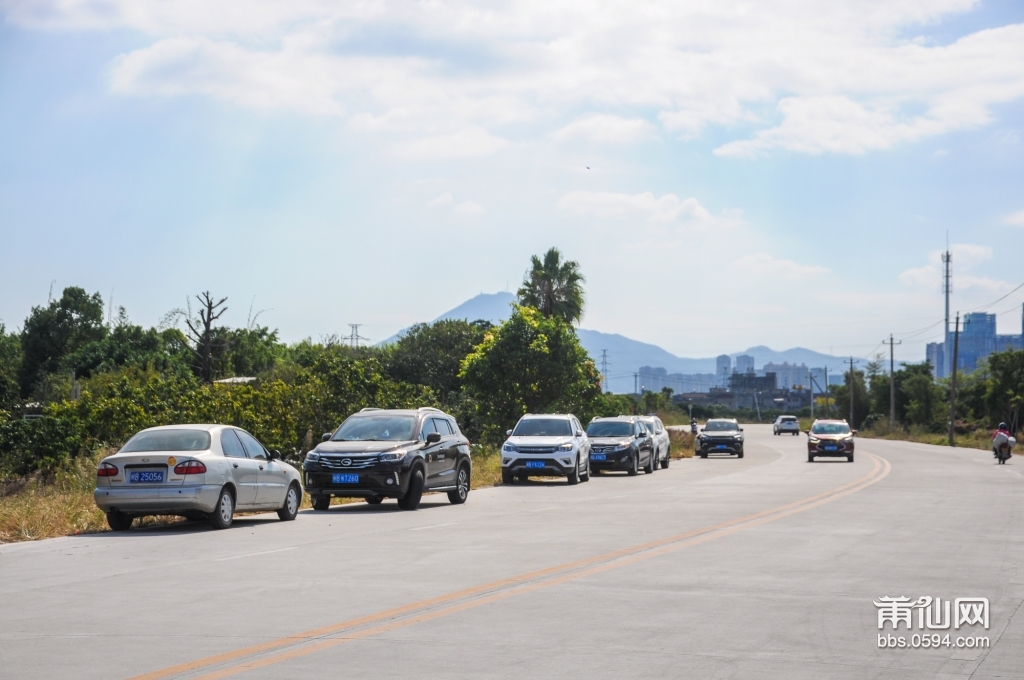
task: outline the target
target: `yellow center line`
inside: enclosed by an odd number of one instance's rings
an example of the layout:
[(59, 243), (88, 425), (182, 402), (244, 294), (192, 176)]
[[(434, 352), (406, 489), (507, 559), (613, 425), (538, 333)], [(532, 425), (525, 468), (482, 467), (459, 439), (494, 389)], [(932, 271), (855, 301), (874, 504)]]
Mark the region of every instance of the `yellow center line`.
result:
[[(811, 509), (849, 495), (876, 483), (889, 474), (892, 465), (882, 457), (863, 452), (875, 462), (872, 471), (857, 480), (791, 503), (654, 541), (480, 585), (350, 620), (314, 629), (240, 649), (180, 664), (133, 677), (128, 680), (156, 680), (254, 656), (286, 646), (310, 641), (382, 621), (386, 623), (350, 633), (344, 637), (332, 638), (225, 668), (202, 676), (197, 680), (214, 680), (309, 654), (341, 644), (438, 618), (493, 602), (621, 567), (758, 526)], [(467, 598), (471, 600), (416, 614), (421, 611)], [(395, 621), (387, 620), (417, 614)]]

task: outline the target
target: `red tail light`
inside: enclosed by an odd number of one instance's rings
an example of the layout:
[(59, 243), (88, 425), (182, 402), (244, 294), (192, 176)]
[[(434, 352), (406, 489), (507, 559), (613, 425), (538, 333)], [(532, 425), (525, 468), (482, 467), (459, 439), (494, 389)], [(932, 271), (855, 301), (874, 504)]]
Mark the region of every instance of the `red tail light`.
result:
[(197, 460), (188, 460), (178, 464), (174, 468), (174, 473), (178, 475), (200, 474), (208, 471), (205, 464)]
[(114, 465), (107, 462), (102, 462), (97, 470), (97, 477), (110, 477), (117, 476), (119, 472), (118, 468)]

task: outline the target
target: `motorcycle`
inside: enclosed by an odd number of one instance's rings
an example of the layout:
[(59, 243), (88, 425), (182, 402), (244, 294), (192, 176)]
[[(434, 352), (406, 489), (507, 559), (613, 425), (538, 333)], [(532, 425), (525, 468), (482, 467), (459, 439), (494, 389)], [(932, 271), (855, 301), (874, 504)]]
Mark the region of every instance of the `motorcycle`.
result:
[(997, 458), (999, 464), (1004, 464), (1012, 455), (1012, 450), (1016, 443), (1016, 439), (1003, 432), (998, 432), (993, 439), (993, 449), (994, 457)]

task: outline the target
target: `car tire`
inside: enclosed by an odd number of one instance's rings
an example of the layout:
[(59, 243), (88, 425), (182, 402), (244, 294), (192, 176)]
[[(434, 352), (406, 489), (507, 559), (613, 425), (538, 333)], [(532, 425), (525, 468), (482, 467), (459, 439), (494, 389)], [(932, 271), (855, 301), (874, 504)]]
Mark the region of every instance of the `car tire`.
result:
[(383, 502), (384, 498), (383, 496), (372, 496), (365, 499), (368, 504), (373, 505), (379, 505)]
[(230, 488), (225, 486), (221, 489), (218, 502), (213, 512), (210, 513), (209, 518), (211, 527), (218, 530), (226, 529), (230, 527), (233, 521), (233, 516), (235, 508), (235, 500), (232, 492)]
[(424, 485), (424, 481), (423, 472), (419, 469), (415, 469), (410, 478), (408, 489), (404, 497), (398, 500), (398, 504), (401, 509), (411, 511), (415, 511), (418, 507), (422, 496)]
[(134, 520), (132, 516), (117, 510), (111, 510), (106, 513), (107, 522), (112, 531), (126, 531), (130, 529)]
[(737, 454), (740, 459), (744, 458), (744, 451), (741, 449)]
[(502, 470), (501, 475), (501, 480), (503, 485), (512, 485), (514, 482), (514, 476), (511, 472), (506, 470)]
[(568, 485), (577, 485), (580, 480), (580, 475), (577, 460), (577, 465), (574, 466), (572, 471), (566, 475)]
[(628, 476), (634, 476), (638, 475), (638, 456), (631, 456), (630, 459), (631, 463), (631, 467), (628, 471)]
[(851, 463), (854, 462), (854, 454), (851, 453), (851, 454), (847, 456), (847, 460)]
[(470, 475), (467, 465), (463, 464), (458, 467), (456, 481), (456, 489), (448, 492), (448, 498), (451, 504), (462, 504), (466, 502), (470, 489)]
[(584, 482), (589, 482), (591, 478), (591, 472), (589, 460), (589, 456), (586, 463), (585, 472), (582, 474), (581, 479)]
[(700, 451), (699, 457), (703, 459), (707, 459), (708, 455), (707, 453), (702, 451), (701, 453)]
[(297, 517), (298, 511), (301, 504), (302, 493), (297, 484), (293, 482), (288, 489), (284, 503), (277, 513), (280, 520), (285, 521), (292, 521)]
[(670, 464), (670, 456), (666, 456), (666, 457), (661, 463), (662, 470), (663, 469), (668, 469), (668, 468)]
[(648, 463), (644, 467), (644, 473), (649, 475), (654, 473), (657, 468), (657, 456), (655, 452), (651, 451), (649, 456)]
[(813, 464), (815, 456), (813, 454), (809, 453), (808, 456), (808, 462)]
[(311, 497), (313, 509), (317, 511), (325, 511), (329, 509), (330, 505), (331, 497), (326, 495), (315, 495)]

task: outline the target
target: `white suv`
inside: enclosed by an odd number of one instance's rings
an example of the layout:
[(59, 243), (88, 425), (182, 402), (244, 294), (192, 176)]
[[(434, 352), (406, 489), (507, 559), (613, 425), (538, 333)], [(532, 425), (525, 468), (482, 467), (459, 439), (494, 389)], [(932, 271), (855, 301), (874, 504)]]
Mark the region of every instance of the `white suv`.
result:
[(660, 464), (662, 469), (668, 468), (670, 463), (670, 438), (667, 430), (658, 416), (644, 416), (639, 418), (647, 427), (651, 434), (654, 446), (656, 457), (656, 465)]
[(773, 425), (773, 435), (779, 435), (785, 433), (790, 433), (794, 435), (800, 434), (800, 426), (797, 417), (789, 415), (782, 415), (777, 418)]
[(565, 476), (570, 486), (590, 479), (589, 455), (590, 451), (589, 439), (576, 417), (570, 414), (525, 414), (513, 430), (507, 431), (508, 440), (502, 445), (502, 484), (512, 484), (515, 480), (526, 481), (529, 476)]

